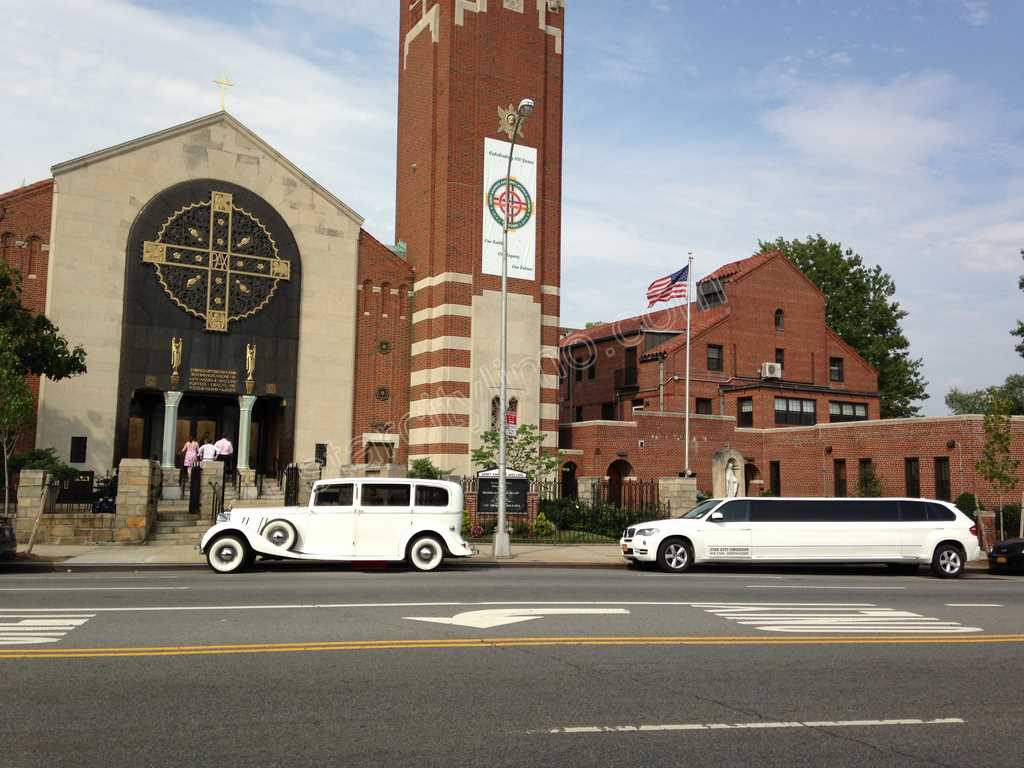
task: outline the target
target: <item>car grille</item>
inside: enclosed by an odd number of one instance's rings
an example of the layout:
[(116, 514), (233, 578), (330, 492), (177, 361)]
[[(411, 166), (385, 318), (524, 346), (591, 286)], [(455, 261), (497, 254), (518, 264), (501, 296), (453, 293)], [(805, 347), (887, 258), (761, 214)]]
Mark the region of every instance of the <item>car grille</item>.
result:
[(635, 532), (635, 528), (629, 528), (625, 530), (624, 534), (624, 538), (629, 539), (633, 538)]

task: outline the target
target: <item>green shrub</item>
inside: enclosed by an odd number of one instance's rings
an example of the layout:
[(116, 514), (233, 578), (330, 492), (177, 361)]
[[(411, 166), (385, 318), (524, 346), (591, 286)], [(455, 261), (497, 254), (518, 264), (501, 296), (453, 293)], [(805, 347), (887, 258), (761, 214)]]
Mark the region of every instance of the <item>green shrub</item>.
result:
[(543, 512), (539, 512), (533, 523), (532, 528), (533, 535), (539, 537), (548, 537), (553, 536), (556, 530), (554, 524), (547, 518)]
[(12, 476), (24, 469), (39, 469), (48, 471), (51, 475), (60, 478), (72, 478), (77, 476), (80, 471), (61, 461), (52, 447), (43, 449), (32, 449), (12, 456), (9, 463), (10, 472)]
[(442, 479), (449, 474), (449, 470), (442, 470), (435, 465), (430, 458), (423, 457), (412, 461), (409, 467), (408, 477), (418, 479)]
[(874, 468), (873, 464), (869, 463), (862, 469), (858, 479), (857, 490), (857, 495), (861, 497), (882, 497), (882, 487)]
[(978, 504), (976, 495), (965, 491), (956, 497), (955, 504), (960, 510), (969, 515), (975, 512), (978, 508)]
[(468, 538), (470, 535), (473, 528), (473, 520), (467, 511), (463, 510), (461, 521), (461, 534), (463, 538)]

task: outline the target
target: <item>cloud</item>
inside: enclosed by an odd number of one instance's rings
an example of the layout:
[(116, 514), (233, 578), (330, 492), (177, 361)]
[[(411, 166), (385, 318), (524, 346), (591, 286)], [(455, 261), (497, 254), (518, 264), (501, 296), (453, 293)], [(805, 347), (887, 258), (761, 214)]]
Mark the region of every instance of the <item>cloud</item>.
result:
[[(387, 242), (393, 226), (394, 152), (380, 149), (394, 146), (396, 98), (393, 49), (388, 51), (388, 68), (332, 66), (319, 63), (281, 45), (268, 45), (264, 19), (253, 17), (248, 26), (150, 9), (115, 1), (89, 0), (73, 3), (42, 0), (20, 6), (4, 49), (5, 77), (0, 80), (0, 98), (17, 120), (5, 122), (5, 154), (0, 160), (0, 189), (47, 177), (50, 165), (215, 111), (218, 104), (217, 88), (210, 82), (223, 71), (237, 84), (228, 94), (228, 110), (368, 219), (367, 227)], [(334, 43), (340, 57), (364, 58), (366, 53), (340, 41)], [(303, 27), (303, 18), (289, 22)]]
[(972, 26), (983, 26), (987, 24), (991, 21), (991, 10), (988, 0), (963, 0), (962, 4), (962, 17), (965, 22)]

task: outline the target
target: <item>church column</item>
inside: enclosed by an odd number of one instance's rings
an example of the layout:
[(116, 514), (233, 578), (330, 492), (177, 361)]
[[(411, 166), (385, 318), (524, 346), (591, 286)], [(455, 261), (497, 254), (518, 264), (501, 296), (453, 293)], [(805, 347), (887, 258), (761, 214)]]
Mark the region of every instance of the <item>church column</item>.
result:
[(164, 392), (165, 405), (161, 465), (163, 469), (174, 469), (175, 464), (177, 420), (178, 406), (184, 393), (175, 391)]
[(255, 479), (255, 471), (249, 468), (249, 460), (252, 410), (257, 396), (247, 395), (238, 396), (239, 404), (239, 432), (237, 444), (237, 467), (240, 483), (239, 496), (244, 499), (256, 498), (257, 494)]

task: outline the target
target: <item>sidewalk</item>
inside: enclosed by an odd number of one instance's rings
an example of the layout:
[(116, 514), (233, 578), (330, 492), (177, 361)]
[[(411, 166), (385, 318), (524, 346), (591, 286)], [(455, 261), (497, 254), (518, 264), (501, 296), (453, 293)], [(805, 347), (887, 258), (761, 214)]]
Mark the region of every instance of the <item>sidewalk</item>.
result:
[[(18, 567), (51, 569), (56, 566), (95, 568), (110, 567), (123, 568), (142, 567), (206, 567), (206, 559), (191, 545), (145, 545), (35, 545), (31, 556), (25, 557), (23, 547), (15, 560), (0, 560), (0, 568)], [(475, 544), (480, 552), (467, 560), (448, 561), (470, 565), (493, 566), (618, 568), (626, 566), (617, 544), (572, 544), (562, 545), (517, 543), (512, 546), (511, 559), (497, 561), (489, 554), (490, 546), (486, 544)], [(968, 564), (968, 571), (988, 571), (988, 560), (977, 560)], [(285, 562), (316, 562), (312, 561), (281, 561)]]

